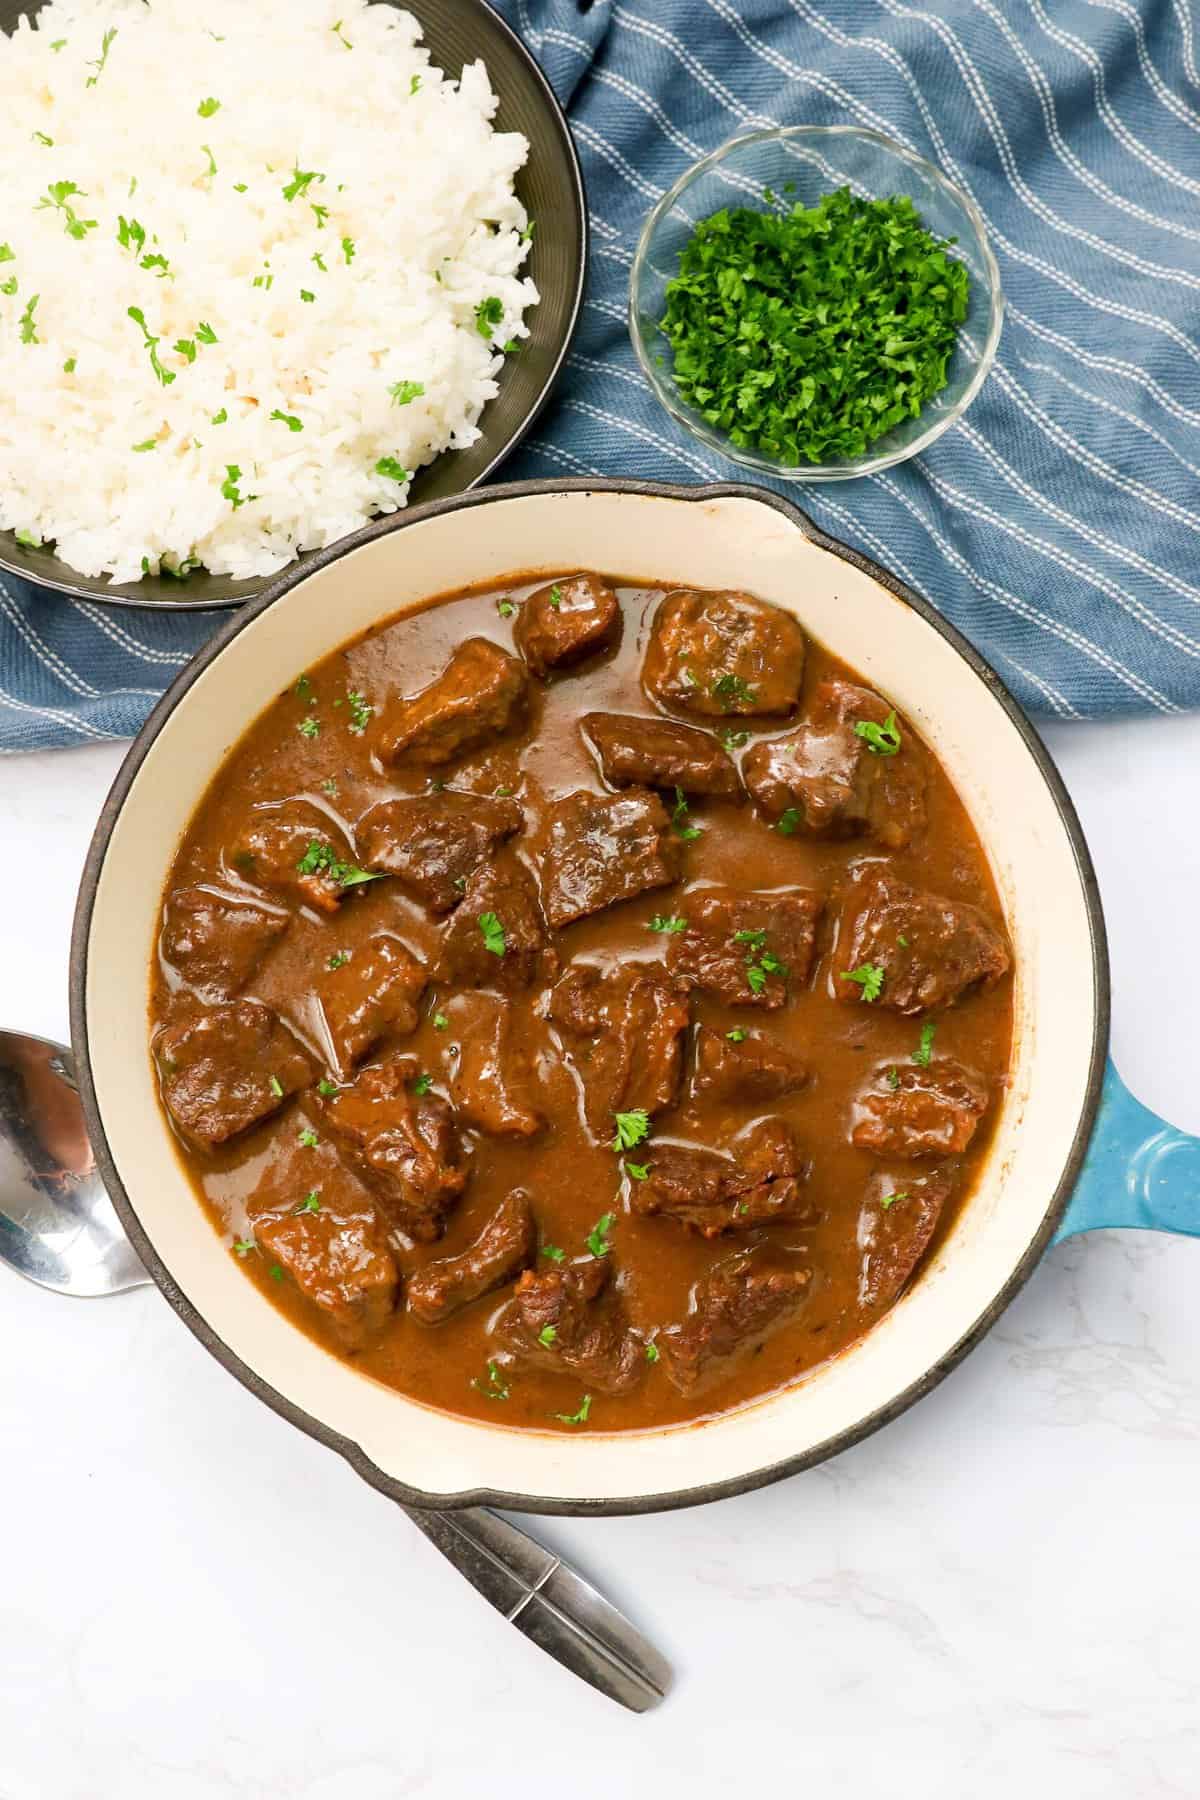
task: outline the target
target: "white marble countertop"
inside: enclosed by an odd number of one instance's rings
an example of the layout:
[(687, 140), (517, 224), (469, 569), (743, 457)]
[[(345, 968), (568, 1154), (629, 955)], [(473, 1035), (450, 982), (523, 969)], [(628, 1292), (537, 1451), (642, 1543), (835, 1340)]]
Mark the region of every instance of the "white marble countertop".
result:
[[(332, 1455), (264, 1409), (209, 1357), (153, 1289), (101, 1303), (57, 1300), (0, 1271), (0, 1800), (399, 1800), (399, 1796), (701, 1797), (763, 1788), (922, 1800), (1155, 1800), (1200, 1792), (1200, 1304), (1200, 1241), (1113, 1232), (1054, 1250), (990, 1337), (924, 1404), (836, 1461), (765, 1491), (682, 1514), (622, 1520), (533, 1522), (635, 1616), (678, 1666), (676, 1693), (655, 1715), (628, 1716), (569, 1678), (487, 1609), (389, 1504)], [(1197, 782), (1200, 718), (1056, 729), (1049, 738), (1091, 835), (1113, 938), (1116, 1059), (1140, 1097), (1184, 1127), (1200, 1131)], [(77, 873), (120, 748), (104, 747), (0, 762), (0, 909), (5, 1023), (67, 1037), (66, 952)]]

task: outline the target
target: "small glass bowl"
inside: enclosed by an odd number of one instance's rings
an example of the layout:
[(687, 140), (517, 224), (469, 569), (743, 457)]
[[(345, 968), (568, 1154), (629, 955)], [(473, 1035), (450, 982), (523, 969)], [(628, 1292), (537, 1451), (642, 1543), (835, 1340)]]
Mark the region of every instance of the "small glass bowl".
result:
[[(651, 388), (668, 412), (704, 444), (737, 462), (771, 476), (798, 483), (847, 479), (883, 470), (924, 450), (965, 413), (991, 369), (1000, 336), (1004, 305), (998, 268), (977, 206), (931, 164), (880, 133), (852, 126), (774, 127), (737, 135), (687, 170), (647, 216), (634, 261), (630, 283), (629, 324), (634, 349)], [(764, 206), (764, 190), (771, 188), (782, 211), (797, 203), (811, 207), (823, 194), (844, 186), (867, 200), (909, 194), (926, 228), (938, 239), (957, 239), (953, 254), (966, 264), (971, 278), (968, 312), (948, 367), (948, 383), (922, 410), (875, 441), (863, 455), (817, 464), (784, 465), (748, 447), (735, 446), (681, 397), (672, 375), (670, 347), (657, 329), (665, 310), (665, 285), (678, 274), (680, 254), (697, 223), (723, 207)]]

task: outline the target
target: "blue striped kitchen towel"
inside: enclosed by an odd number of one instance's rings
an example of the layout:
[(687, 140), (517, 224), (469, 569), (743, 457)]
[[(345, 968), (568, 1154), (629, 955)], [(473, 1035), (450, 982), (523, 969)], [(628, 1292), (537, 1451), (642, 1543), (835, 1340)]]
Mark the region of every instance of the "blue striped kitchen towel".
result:
[[(791, 491), (826, 530), (864, 549), (925, 593), (977, 643), (1031, 710), (1064, 718), (1200, 706), (1200, 78), (1188, 0), (834, 0), (503, 0), (499, 8), (536, 53), (568, 107), (586, 174), (595, 244), (583, 323), (555, 402), (505, 476), (606, 474), (700, 481), (738, 474), (681, 433), (649, 397), (637, 370), (623, 323), (630, 263), (645, 212), (690, 162), (737, 131), (768, 122), (859, 123), (899, 137), (972, 193), (987, 220), (1009, 305), (997, 364), (968, 416), (920, 458), (871, 479)], [(214, 626), (214, 618), (107, 612), (0, 578), (0, 748), (11, 750), (128, 735), (160, 690)]]

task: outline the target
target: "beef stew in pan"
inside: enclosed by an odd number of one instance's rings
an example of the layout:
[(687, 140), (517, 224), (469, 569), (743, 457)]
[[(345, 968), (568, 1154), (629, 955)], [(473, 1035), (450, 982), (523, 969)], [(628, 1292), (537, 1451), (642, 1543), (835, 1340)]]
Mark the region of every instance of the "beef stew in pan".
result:
[(747, 593), (670, 590), (571, 569), (443, 597), (378, 627), (299, 676), (250, 727), (215, 778), (176, 854), (167, 888), (150, 999), (151, 1049), (163, 1104), (193, 1186), (247, 1277), (301, 1329), (365, 1373), (430, 1406), (497, 1424), (565, 1432), (652, 1429), (734, 1409), (793, 1381), (853, 1343), (894, 1304), (977, 1180), (1007, 1083), (1012, 1039), (1011, 952), (985, 854), (947, 775), (905, 717), (804, 632), (802, 620)]

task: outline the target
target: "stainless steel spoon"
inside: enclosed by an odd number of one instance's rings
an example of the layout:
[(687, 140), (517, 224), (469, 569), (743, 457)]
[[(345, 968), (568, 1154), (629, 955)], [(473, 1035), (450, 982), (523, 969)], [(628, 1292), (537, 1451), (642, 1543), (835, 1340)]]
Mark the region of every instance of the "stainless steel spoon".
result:
[[(70, 1052), (62, 1045), (30, 1035), (0, 1031), (0, 1260), (45, 1289), (76, 1297), (100, 1297), (153, 1283), (125, 1235), (98, 1176), (78, 1097)], [(574, 1569), (494, 1512), (476, 1508), (450, 1512), (402, 1507), (418, 1528), (490, 1604), (539, 1647), (608, 1697), (639, 1713), (653, 1708), (665, 1697), (672, 1680), (670, 1666), (622, 1614)]]

